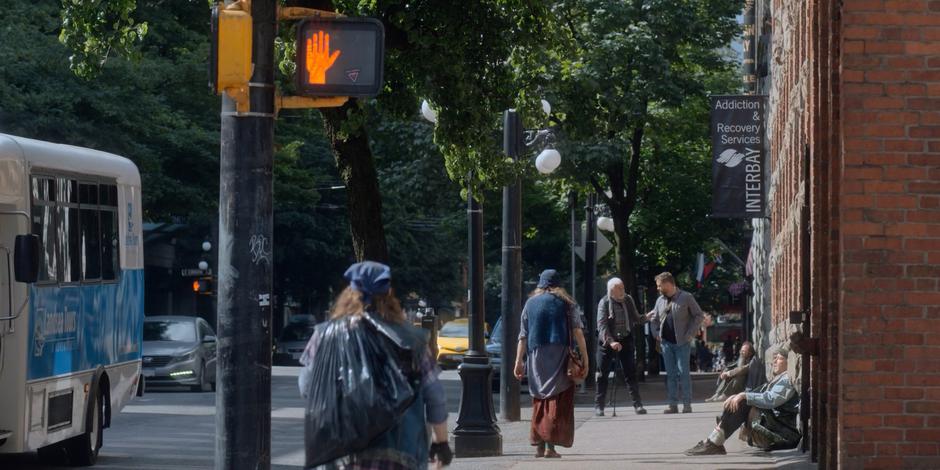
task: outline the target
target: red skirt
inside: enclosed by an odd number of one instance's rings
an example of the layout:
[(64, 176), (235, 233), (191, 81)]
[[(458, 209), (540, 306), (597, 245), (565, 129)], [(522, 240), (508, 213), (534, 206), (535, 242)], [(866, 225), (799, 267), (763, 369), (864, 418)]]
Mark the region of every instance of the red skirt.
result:
[(533, 446), (544, 442), (564, 447), (572, 447), (574, 435), (574, 393), (575, 387), (571, 386), (565, 392), (545, 399), (533, 398), (533, 406), (530, 435), (530, 441)]

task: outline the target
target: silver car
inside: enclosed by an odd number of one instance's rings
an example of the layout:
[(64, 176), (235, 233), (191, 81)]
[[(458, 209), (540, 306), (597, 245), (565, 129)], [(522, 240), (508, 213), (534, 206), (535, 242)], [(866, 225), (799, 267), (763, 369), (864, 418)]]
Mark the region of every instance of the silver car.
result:
[(143, 328), (143, 346), (142, 369), (147, 387), (165, 385), (188, 386), (195, 391), (207, 392), (215, 390), (216, 352), (216, 335), (205, 320), (196, 317), (180, 316), (153, 316), (145, 318)]
[(281, 333), (275, 341), (274, 348), (273, 365), (288, 365), (295, 366), (300, 364), (299, 360), (316, 326), (316, 319), (311, 315), (295, 315), (284, 328)]

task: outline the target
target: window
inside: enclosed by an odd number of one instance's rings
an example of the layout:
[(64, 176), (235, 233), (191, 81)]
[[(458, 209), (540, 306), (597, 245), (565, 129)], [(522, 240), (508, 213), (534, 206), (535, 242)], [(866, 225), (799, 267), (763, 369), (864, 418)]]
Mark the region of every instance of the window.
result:
[(196, 329), (193, 321), (189, 320), (149, 320), (144, 322), (143, 337), (143, 341), (163, 341), (196, 342)]
[(98, 185), (93, 183), (79, 183), (80, 207), (81, 255), (82, 280), (96, 280), (101, 278), (101, 246), (98, 203)]
[(79, 282), (81, 278), (81, 240), (80, 236), (78, 183), (74, 180), (59, 178), (58, 183), (58, 193), (59, 197), (58, 206), (58, 238), (61, 248), (62, 282), (67, 283)]
[(120, 268), (119, 253), (118, 194), (116, 184), (94, 182), (94, 178), (83, 181), (74, 178), (33, 175), (31, 179), (32, 212), (31, 217), (32, 232), (40, 237), (42, 253), (39, 281), (46, 283), (71, 283), (116, 280)]
[(55, 181), (52, 177), (38, 176), (33, 176), (31, 181), (32, 191), (32, 233), (40, 238), (41, 248), (39, 278), (39, 282), (56, 282), (58, 273), (57, 239), (55, 210), (56, 192)]
[(114, 280), (119, 270), (119, 243), (117, 201), (117, 189), (115, 185), (101, 184), (99, 188), (100, 219), (102, 256), (101, 261), (101, 276), (103, 280)]

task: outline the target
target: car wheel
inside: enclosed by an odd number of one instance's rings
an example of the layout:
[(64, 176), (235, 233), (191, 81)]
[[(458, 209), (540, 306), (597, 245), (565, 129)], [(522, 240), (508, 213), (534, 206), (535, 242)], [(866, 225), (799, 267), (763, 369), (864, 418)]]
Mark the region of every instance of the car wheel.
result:
[(65, 442), (68, 451), (69, 463), (73, 466), (90, 466), (95, 464), (100, 449), (102, 445), (103, 429), (103, 404), (104, 394), (98, 391), (94, 396), (91, 413), (89, 419), (86, 423), (86, 433), (72, 438)]
[(208, 376), (207, 370), (204, 362), (199, 369), (200, 373), (199, 378), (199, 384), (193, 387), (193, 390), (199, 392), (209, 392), (213, 390), (213, 388)]

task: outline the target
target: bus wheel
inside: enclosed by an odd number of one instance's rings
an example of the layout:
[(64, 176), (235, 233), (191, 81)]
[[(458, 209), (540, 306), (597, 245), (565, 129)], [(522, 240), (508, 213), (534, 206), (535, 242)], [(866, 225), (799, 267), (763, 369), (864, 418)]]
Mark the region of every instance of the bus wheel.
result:
[(87, 466), (94, 465), (97, 459), (98, 454), (102, 444), (103, 422), (104, 415), (103, 410), (102, 401), (105, 397), (99, 392), (94, 395), (94, 400), (91, 414), (86, 425), (86, 433), (69, 439), (66, 443), (68, 447), (69, 461), (72, 466)]

